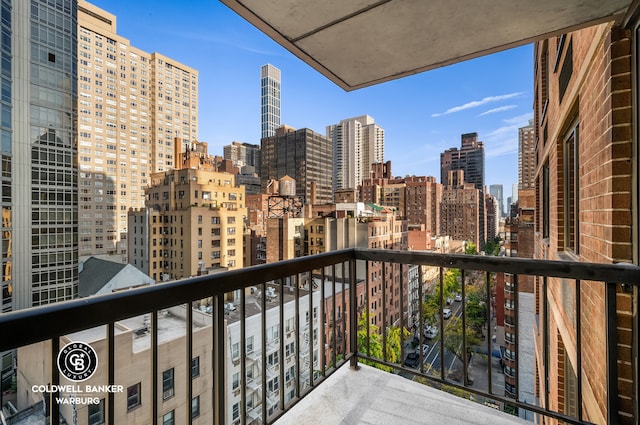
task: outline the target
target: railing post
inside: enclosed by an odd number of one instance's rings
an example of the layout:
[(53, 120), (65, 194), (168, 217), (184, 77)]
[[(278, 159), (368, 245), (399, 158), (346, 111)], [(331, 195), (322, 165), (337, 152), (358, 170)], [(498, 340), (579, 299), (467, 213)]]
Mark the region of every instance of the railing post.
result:
[[(109, 322), (107, 326), (108, 352), (108, 385), (115, 385), (115, 322)], [(115, 398), (113, 392), (109, 392), (107, 398), (108, 398), (107, 409), (108, 425), (114, 425), (115, 421)]]
[(213, 298), (213, 389), (214, 425), (226, 425), (225, 414), (225, 348), (224, 303), (224, 293), (217, 293)]
[(358, 361), (358, 337), (357, 339), (358, 325), (357, 298), (357, 291), (356, 287), (357, 283), (356, 272), (356, 260), (352, 259), (349, 263), (349, 301), (350, 305), (349, 328), (349, 335), (352, 354), (350, 361), (350, 367), (354, 370), (359, 370)]
[(606, 364), (607, 376), (606, 380), (607, 388), (607, 424), (613, 424), (618, 423), (618, 366), (617, 364), (618, 356), (617, 319), (616, 290), (616, 283), (606, 282), (605, 304), (606, 312), (606, 331), (607, 354)]
[[(59, 370), (57, 366), (57, 357), (60, 350), (60, 336), (55, 336), (51, 341), (51, 387), (58, 386), (60, 383), (60, 377)], [(46, 395), (49, 397), (49, 405), (50, 423), (53, 425), (60, 425), (60, 409), (58, 404), (56, 401), (57, 390), (55, 390)]]

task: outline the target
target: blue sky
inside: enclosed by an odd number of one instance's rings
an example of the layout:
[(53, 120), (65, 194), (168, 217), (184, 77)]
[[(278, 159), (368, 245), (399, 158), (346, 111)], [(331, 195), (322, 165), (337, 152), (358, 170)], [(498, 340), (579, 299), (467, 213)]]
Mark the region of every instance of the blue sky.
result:
[(270, 62), (282, 71), (282, 123), (298, 128), (306, 127), (325, 135), (326, 126), (347, 118), (368, 114), (385, 130), (385, 160), (391, 160), (393, 175), (433, 175), (439, 180), (439, 154), (447, 148), (460, 146), (461, 133), (476, 132), (485, 144), (485, 184), (504, 184), (504, 197), (511, 196), (511, 184), (517, 182), (517, 129), (525, 125), (532, 116), (533, 76), (533, 53), (530, 45), (352, 92), (345, 92), (217, 1), (211, 0), (187, 0), (180, 2), (165, 0), (95, 0), (91, 2), (117, 16), (117, 33), (130, 40), (133, 46), (149, 52), (159, 52), (199, 71), (199, 140), (209, 143), (209, 153), (222, 155), (223, 146), (235, 141), (260, 144), (260, 66)]

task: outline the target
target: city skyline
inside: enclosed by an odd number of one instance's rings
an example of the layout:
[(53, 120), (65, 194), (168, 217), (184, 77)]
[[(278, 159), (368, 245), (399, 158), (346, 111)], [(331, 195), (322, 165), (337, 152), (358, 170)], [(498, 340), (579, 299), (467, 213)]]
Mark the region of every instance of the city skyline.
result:
[[(209, 143), (210, 154), (222, 154), (224, 146), (234, 141), (260, 144), (260, 67), (269, 63), (282, 71), (282, 100), (281, 122), (296, 128), (309, 128), (322, 134), (326, 126), (350, 117), (369, 114), (386, 130), (385, 161), (392, 161), (395, 175), (426, 175), (439, 176), (439, 153), (451, 147), (457, 146), (462, 133), (477, 132), (486, 149), (486, 184), (503, 184), (506, 189), (517, 180), (518, 127), (526, 126), (532, 115), (533, 51), (530, 45), (349, 93), (345, 92), (218, 2), (190, 1), (189, 7), (177, 9), (168, 1), (154, 2), (146, 1), (134, 2), (96, 0), (92, 3), (116, 15), (118, 33), (130, 39), (140, 48), (149, 51), (160, 51), (198, 70), (200, 77), (199, 140)], [(187, 42), (192, 48), (184, 49)]]

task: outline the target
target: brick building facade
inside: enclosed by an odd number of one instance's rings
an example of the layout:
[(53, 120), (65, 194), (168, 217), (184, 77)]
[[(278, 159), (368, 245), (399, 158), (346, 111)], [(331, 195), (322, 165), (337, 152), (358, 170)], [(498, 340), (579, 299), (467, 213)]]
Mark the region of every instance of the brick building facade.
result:
[[(632, 185), (633, 144), (632, 136), (631, 34), (610, 22), (541, 41), (535, 44), (534, 122), (537, 144), (536, 193), (536, 258), (601, 263), (632, 262)], [(605, 423), (610, 416), (620, 423), (632, 423), (634, 411), (630, 341), (632, 337), (631, 296), (618, 287), (616, 296), (619, 326), (616, 335), (607, 334), (605, 315), (606, 301), (605, 287), (598, 283), (550, 278), (547, 287), (540, 279), (536, 285), (536, 315), (548, 317), (549, 327), (547, 336), (539, 327), (535, 338), (537, 371), (547, 362), (549, 373), (548, 379), (540, 372), (537, 377), (536, 392), (542, 404), (546, 403), (545, 389), (548, 394), (548, 408), (576, 416), (582, 409), (583, 419), (596, 423)], [(610, 407), (607, 402), (607, 379), (617, 379), (606, 369), (607, 345), (616, 342), (618, 395)], [(581, 374), (582, 406), (578, 406), (578, 375)], [(582, 329), (581, 342), (577, 340), (577, 326)], [(580, 360), (575, 349), (579, 342), (582, 355)], [(548, 360), (544, 358), (545, 346), (548, 351)]]

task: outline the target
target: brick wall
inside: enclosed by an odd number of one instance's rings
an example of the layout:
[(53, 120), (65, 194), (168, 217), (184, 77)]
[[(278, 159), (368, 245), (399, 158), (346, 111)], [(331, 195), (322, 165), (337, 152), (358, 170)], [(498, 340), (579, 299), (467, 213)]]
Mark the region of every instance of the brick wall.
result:
[[(540, 56), (547, 50), (549, 66), (548, 101), (545, 106), (541, 88), (543, 72), (536, 69), (535, 114), (539, 137), (537, 156), (541, 164), (547, 163), (550, 169), (549, 240), (541, 239), (542, 188), (538, 187), (536, 203), (536, 257), (601, 263), (632, 262), (632, 141), (631, 62), (629, 33), (607, 23), (568, 34), (563, 40), (554, 37), (536, 48), (538, 66), (544, 63)], [(550, 280), (549, 288), (551, 352), (550, 377), (550, 407), (564, 407), (563, 383), (565, 360), (554, 341), (562, 341), (572, 365), (576, 364), (575, 302), (580, 299), (582, 311), (579, 319), (582, 329), (583, 414), (585, 419), (600, 424), (607, 415), (607, 372), (605, 363), (607, 342), (604, 286), (599, 282), (582, 282), (578, 295), (573, 282)], [(633, 409), (631, 383), (631, 303), (629, 294), (618, 293), (618, 358), (620, 422), (632, 421)], [(564, 139), (577, 122), (578, 128), (578, 245), (576, 250), (565, 250), (565, 244), (569, 235), (565, 233), (565, 188)], [(562, 101), (559, 95), (559, 78), (570, 42), (573, 53), (573, 71)], [(536, 181), (541, 182), (541, 171), (539, 167)], [(560, 46), (564, 53), (556, 54)]]

